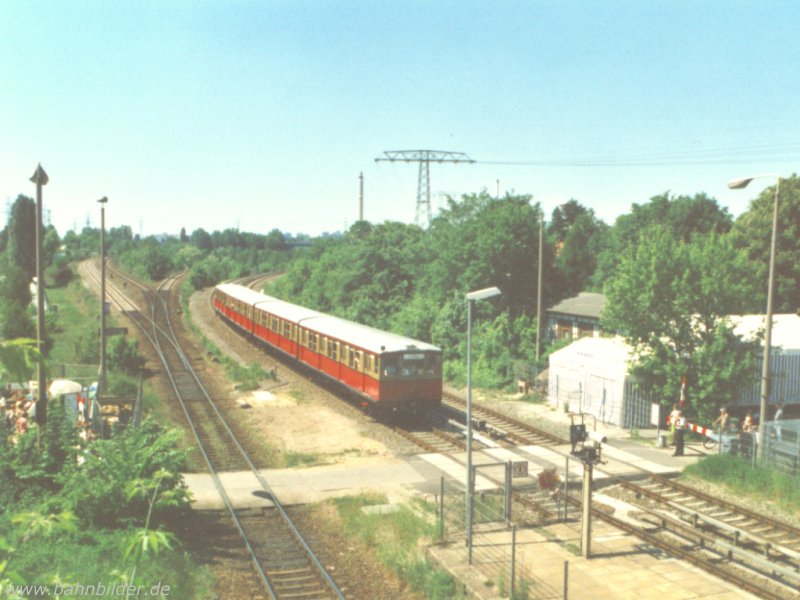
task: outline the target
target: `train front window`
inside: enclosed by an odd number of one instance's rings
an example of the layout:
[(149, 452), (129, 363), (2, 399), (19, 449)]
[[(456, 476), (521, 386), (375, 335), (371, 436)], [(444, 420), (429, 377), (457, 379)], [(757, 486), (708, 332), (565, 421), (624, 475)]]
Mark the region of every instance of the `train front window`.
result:
[(386, 377), (393, 378), (438, 377), (441, 373), (441, 365), (439, 355), (435, 353), (417, 352), (407, 352), (401, 354), (391, 355), (387, 355), (381, 358), (382, 374)]

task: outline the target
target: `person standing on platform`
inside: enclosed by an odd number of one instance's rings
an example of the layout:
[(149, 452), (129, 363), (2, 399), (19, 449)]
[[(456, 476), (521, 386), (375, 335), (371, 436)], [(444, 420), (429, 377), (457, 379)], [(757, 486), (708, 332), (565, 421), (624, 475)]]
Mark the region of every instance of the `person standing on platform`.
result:
[(685, 418), (680, 410), (678, 410), (675, 420), (675, 451), (673, 456), (684, 456), (684, 439), (686, 426), (686, 422)]
[(669, 416), (670, 432), (670, 444), (671, 446), (675, 445), (675, 425), (680, 411), (677, 403), (675, 403)]

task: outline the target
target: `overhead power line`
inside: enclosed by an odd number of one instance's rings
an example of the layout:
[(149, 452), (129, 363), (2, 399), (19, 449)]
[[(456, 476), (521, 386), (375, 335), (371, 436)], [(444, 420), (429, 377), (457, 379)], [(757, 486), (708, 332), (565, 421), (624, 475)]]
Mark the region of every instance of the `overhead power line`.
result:
[(624, 167), (647, 166), (676, 166), (738, 164), (749, 164), (767, 161), (788, 162), (800, 160), (800, 143), (760, 144), (747, 146), (712, 148), (656, 152), (652, 153), (620, 154), (608, 153), (600, 156), (550, 158), (523, 160), (482, 160), (477, 162), (481, 164), (533, 166), (576, 167)]

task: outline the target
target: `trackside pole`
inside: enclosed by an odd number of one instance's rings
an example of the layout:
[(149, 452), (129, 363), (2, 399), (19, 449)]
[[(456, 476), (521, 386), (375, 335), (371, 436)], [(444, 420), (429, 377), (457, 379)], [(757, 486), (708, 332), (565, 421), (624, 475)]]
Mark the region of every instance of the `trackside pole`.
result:
[(588, 461), (584, 461), (584, 468), (582, 506), (581, 550), (583, 557), (587, 559), (591, 557), (590, 545), (591, 541), (591, 513), (593, 464)]
[(510, 572), (510, 598), (515, 598), (515, 576), (516, 554), (516, 526), (512, 525), (511, 559)]
[(566, 456), (565, 461), (565, 467), (564, 490), (564, 521), (567, 521), (568, 517), (569, 493), (569, 456)]
[(440, 504), (439, 508), (440, 530), (440, 541), (444, 541), (445, 535), (445, 514), (444, 509), (445, 495), (445, 483), (444, 476), (440, 476)]
[(504, 518), (506, 522), (506, 526), (510, 526), (511, 524), (512, 478), (512, 461), (508, 460), (505, 466), (505, 482), (504, 505)]

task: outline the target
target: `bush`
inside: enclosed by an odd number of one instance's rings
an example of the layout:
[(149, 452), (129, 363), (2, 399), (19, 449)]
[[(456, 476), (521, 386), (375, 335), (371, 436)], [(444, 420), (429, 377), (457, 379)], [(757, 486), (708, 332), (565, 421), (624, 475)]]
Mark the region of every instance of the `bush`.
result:
[(163, 471), (169, 472), (168, 476), (161, 478), (160, 488), (163, 493), (170, 493), (175, 501), (173, 508), (163, 511), (160, 517), (164, 518), (175, 509), (180, 510), (189, 506), (189, 493), (179, 473), (188, 452), (177, 447), (179, 433), (175, 430), (165, 430), (151, 419), (146, 419), (139, 428), (130, 427), (107, 440), (99, 440), (93, 443), (82, 465), (72, 464), (65, 468), (60, 479), (63, 486), (58, 503), (71, 510), (85, 522), (104, 527), (117, 527), (143, 518), (147, 510), (147, 502), (140, 498), (129, 498), (125, 489), (132, 481), (152, 479)]
[(108, 365), (110, 370), (119, 370), (129, 375), (138, 375), (144, 366), (145, 360), (138, 352), (138, 343), (136, 339), (129, 339), (124, 336), (120, 336), (111, 338), (108, 348)]

